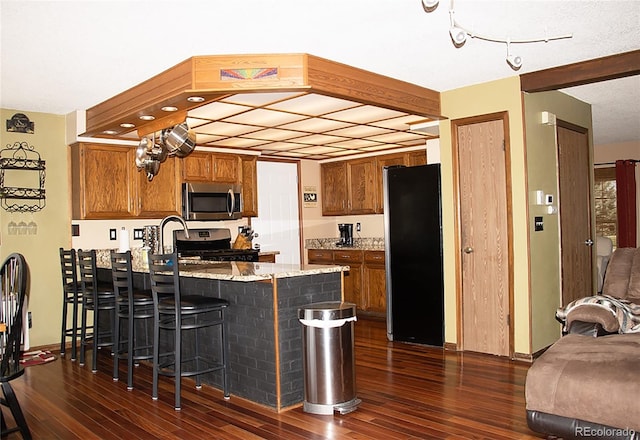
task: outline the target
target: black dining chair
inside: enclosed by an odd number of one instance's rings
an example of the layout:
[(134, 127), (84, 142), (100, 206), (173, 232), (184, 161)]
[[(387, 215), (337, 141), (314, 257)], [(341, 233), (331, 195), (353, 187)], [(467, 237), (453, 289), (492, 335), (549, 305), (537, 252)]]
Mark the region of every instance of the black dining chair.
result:
[[(195, 377), (196, 388), (201, 388), (201, 375), (221, 370), (222, 376), (224, 397), (229, 398), (228, 361), (228, 351), (225, 326), (224, 311), (230, 304), (224, 299), (194, 295), (182, 295), (180, 290), (179, 267), (176, 253), (170, 254), (149, 254), (149, 269), (154, 305), (154, 346), (152, 399), (158, 400), (158, 383), (159, 375), (175, 377), (175, 410), (181, 410), (181, 377)], [(160, 331), (173, 333), (173, 342), (169, 337), (164, 346), (160, 346)], [(202, 344), (212, 344), (214, 340), (219, 344), (218, 350), (212, 350)], [(218, 327), (219, 333), (205, 333), (204, 329)]]
[[(80, 275), (82, 296), (82, 313), (80, 337), (80, 365), (85, 365), (86, 349), (90, 344), (93, 350), (92, 357), (92, 372), (97, 372), (97, 352), (99, 348), (108, 347), (113, 347), (114, 343), (113, 337), (115, 306), (115, 295), (111, 283), (106, 285), (98, 280), (96, 261), (96, 250), (90, 250), (86, 251), (78, 250), (77, 255)], [(88, 315), (89, 311), (93, 312), (92, 323), (88, 324)], [(102, 318), (105, 313), (112, 316)]]
[[(63, 298), (62, 321), (60, 355), (66, 357), (66, 349), (67, 339), (71, 338), (71, 361), (77, 360), (77, 342), (79, 338), (80, 331), (80, 327), (78, 323), (79, 313), (79, 306), (82, 301), (80, 282), (78, 278), (77, 261), (75, 248), (66, 250), (60, 247), (59, 251), (61, 268)], [(69, 308), (71, 308), (71, 325), (68, 320)]]
[[(119, 380), (119, 364), (121, 359), (127, 359), (127, 386), (129, 390), (133, 389), (133, 366), (143, 360), (149, 360), (153, 358), (152, 330), (153, 326), (151, 322), (154, 316), (154, 305), (151, 290), (134, 289), (131, 250), (123, 253), (111, 251), (110, 257), (115, 298), (115, 319), (113, 340), (115, 340), (113, 366), (113, 381)], [(126, 322), (126, 333), (121, 331), (122, 322)], [(147, 325), (144, 321), (149, 321)]]
[(28, 267), (22, 254), (14, 253), (7, 257), (0, 270), (1, 291), (0, 306), (0, 350), (2, 357), (0, 364), (0, 379), (3, 395), (0, 402), (3, 406), (9, 407), (17, 426), (8, 429), (3, 412), (1, 414), (1, 437), (5, 438), (7, 434), (19, 431), (25, 440), (32, 438), (25, 418), (10, 382), (24, 374), (24, 368), (20, 363), (22, 337), (23, 333), (23, 308), (28, 285)]

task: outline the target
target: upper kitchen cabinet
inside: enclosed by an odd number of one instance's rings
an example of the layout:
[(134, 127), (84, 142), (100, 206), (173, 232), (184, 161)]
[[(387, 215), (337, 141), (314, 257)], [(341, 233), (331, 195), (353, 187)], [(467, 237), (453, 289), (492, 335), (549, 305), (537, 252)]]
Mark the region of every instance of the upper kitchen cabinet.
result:
[(241, 179), (243, 204), (242, 215), (244, 217), (258, 217), (258, 205), (257, 170), (257, 156), (241, 156)]
[(343, 215), (347, 213), (347, 166), (345, 161), (321, 164), (321, 183), (322, 205), (322, 215), (328, 216), (333, 215)]
[(396, 165), (411, 166), (426, 164), (426, 150), (415, 151), (383, 155), (372, 157), (327, 163), (321, 165), (322, 214), (326, 216), (374, 214), (383, 212), (383, 171), (384, 167)]
[(383, 177), (383, 171), (384, 167), (399, 165), (410, 166), (426, 165), (426, 150), (418, 150), (420, 151), (415, 151), (377, 156), (376, 159), (376, 176), (377, 196), (376, 213), (383, 213), (384, 198)]
[(348, 191), (347, 214), (371, 214), (375, 213), (377, 196), (375, 189), (375, 162), (369, 158), (353, 160), (347, 162), (347, 179)]
[(150, 183), (143, 171), (138, 171), (135, 165), (135, 148), (127, 146), (82, 143), (71, 146), (72, 194), (72, 219), (111, 219), (136, 218), (157, 218), (180, 212), (177, 176), (179, 176), (178, 162), (174, 158), (166, 159), (159, 172)]
[(239, 163), (238, 155), (214, 153), (202, 151), (197, 151), (190, 154), (183, 159), (183, 168), (182, 177), (184, 181), (193, 182), (215, 182), (238, 183), (240, 178)]
[(73, 219), (105, 219), (126, 218), (135, 216), (134, 187), (136, 180), (135, 153), (134, 149), (130, 147), (99, 144), (77, 144), (72, 146), (72, 213)]
[(169, 157), (162, 164), (157, 175), (150, 181), (148, 180), (145, 172), (141, 171), (137, 173), (137, 195), (135, 199), (137, 202), (137, 209), (136, 213), (138, 217), (147, 218), (161, 218), (172, 214), (181, 215), (181, 208), (180, 177), (180, 167), (179, 159), (175, 157)]

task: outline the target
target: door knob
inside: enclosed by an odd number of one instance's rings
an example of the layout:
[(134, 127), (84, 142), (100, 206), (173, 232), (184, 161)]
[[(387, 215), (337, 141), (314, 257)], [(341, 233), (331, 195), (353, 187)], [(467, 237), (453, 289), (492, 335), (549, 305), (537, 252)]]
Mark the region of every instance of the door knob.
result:
[(463, 251), (468, 254), (472, 253), (473, 252), (473, 248), (471, 247), (465, 247)]
[(594, 243), (592, 239), (588, 239), (584, 241), (585, 245), (589, 246), (593, 246)]

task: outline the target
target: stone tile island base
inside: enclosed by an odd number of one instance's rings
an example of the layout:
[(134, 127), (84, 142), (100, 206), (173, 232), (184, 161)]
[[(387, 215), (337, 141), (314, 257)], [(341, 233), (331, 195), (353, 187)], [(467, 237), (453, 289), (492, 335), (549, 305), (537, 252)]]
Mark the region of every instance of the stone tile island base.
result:
[[(286, 278), (275, 278), (263, 281), (244, 282), (186, 277), (182, 278), (184, 293), (192, 293), (223, 298), (230, 302), (230, 306), (225, 312), (230, 357), (229, 361), (231, 394), (271, 407), (279, 411), (302, 403), (304, 399), (304, 387), (302, 325), (298, 319), (298, 309), (312, 303), (328, 301), (342, 301), (342, 272), (332, 272)], [(217, 388), (222, 389), (221, 375), (213, 373), (204, 379)]]

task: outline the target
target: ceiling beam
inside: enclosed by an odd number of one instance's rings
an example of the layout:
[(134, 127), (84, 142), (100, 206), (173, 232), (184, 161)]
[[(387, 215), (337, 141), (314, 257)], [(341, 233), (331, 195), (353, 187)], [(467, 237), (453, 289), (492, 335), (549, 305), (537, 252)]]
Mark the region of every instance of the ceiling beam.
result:
[(524, 74), (520, 76), (521, 90), (525, 92), (538, 92), (555, 90), (636, 75), (640, 74), (640, 50), (623, 53), (590, 60)]

